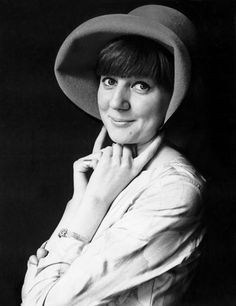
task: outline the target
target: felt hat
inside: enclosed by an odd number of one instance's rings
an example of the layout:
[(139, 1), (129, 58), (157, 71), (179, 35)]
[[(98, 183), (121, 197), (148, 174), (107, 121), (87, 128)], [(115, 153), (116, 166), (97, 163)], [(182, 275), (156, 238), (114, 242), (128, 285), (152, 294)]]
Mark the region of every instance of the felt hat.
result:
[(181, 103), (189, 87), (191, 76), (191, 63), (190, 52), (194, 48), (196, 41), (196, 33), (195, 28), (191, 21), (183, 14), (177, 10), (169, 7), (157, 5), (145, 5), (137, 8), (126, 14), (115, 14), (105, 15), (93, 18), (85, 22), (76, 28), (64, 41), (57, 55), (55, 65), (55, 72), (57, 80), (61, 88), (68, 98), (84, 111), (93, 116), (100, 119), (97, 103), (97, 98), (98, 80), (95, 72), (95, 68), (98, 54), (103, 47), (111, 40), (123, 35), (140, 35), (155, 40), (170, 51), (174, 56), (174, 88), (172, 97), (166, 114), (165, 123), (176, 110)]

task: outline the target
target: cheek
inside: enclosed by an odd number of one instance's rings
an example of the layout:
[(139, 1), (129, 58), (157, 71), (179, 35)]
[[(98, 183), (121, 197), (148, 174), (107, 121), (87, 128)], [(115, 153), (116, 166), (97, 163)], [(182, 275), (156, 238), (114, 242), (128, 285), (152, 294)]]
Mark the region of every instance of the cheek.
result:
[(159, 106), (161, 105), (156, 105), (155, 102), (152, 106), (152, 107), (142, 109), (142, 112), (140, 112), (140, 118), (142, 121), (142, 128), (145, 133), (150, 134), (156, 133), (156, 132), (160, 127), (163, 124), (165, 116), (165, 108), (163, 109), (164, 108)]
[(98, 90), (97, 99), (98, 106), (100, 113), (107, 110), (108, 106), (108, 102), (107, 104), (108, 98), (107, 100), (106, 96), (103, 91), (99, 88)]
[(106, 117), (105, 115), (108, 109), (108, 105), (107, 101), (106, 103), (107, 99), (105, 99), (104, 95), (101, 90), (98, 90), (97, 98), (98, 108), (100, 115), (102, 121), (105, 127), (107, 128), (107, 122)]
[(152, 115), (152, 116), (149, 117), (144, 119), (143, 121), (142, 132), (141, 132), (144, 136), (149, 137), (151, 137), (156, 134), (156, 133), (161, 125), (161, 123), (158, 119), (157, 117)]
[(149, 121), (150, 125), (154, 125), (154, 126), (158, 127), (164, 122), (167, 109), (168, 109), (169, 101), (170, 100), (167, 96), (163, 94), (164, 95), (159, 96), (155, 99), (154, 99), (148, 104), (149, 106), (149, 108), (147, 108), (143, 109), (143, 113), (147, 121)]

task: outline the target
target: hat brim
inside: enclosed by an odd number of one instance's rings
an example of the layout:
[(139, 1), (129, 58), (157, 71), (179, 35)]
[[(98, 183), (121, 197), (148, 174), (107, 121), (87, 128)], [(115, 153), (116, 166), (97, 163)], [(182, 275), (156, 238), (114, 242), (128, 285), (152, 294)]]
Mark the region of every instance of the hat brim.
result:
[(165, 123), (178, 107), (184, 97), (189, 86), (191, 73), (191, 62), (189, 52), (183, 41), (177, 36), (175, 32), (162, 24), (142, 17), (126, 14), (113, 14), (96, 17), (84, 23), (75, 29), (66, 39), (63, 43), (58, 53), (55, 64), (55, 74), (58, 82), (62, 90), (70, 100), (87, 113), (99, 119), (100, 117), (97, 102), (98, 79), (95, 73), (95, 68), (98, 54), (107, 42), (117, 37), (130, 34), (143, 36), (157, 41), (170, 51), (174, 56), (175, 69), (174, 86), (173, 93), (165, 119)]

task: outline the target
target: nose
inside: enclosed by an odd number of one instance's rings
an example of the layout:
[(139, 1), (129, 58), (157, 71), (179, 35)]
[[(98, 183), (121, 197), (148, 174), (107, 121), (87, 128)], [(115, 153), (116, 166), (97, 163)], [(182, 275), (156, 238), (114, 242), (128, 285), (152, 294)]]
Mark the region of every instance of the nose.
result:
[(130, 106), (129, 99), (129, 90), (125, 86), (119, 85), (113, 89), (112, 95), (110, 99), (110, 107), (117, 110), (129, 110)]

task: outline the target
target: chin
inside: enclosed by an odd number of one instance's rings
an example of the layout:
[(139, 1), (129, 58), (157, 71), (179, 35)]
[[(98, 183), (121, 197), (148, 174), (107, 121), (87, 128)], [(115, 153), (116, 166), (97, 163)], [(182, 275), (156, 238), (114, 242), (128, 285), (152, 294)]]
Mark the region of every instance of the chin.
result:
[(135, 144), (136, 142), (131, 141), (128, 139), (126, 139), (118, 137), (110, 137), (112, 141), (112, 142), (122, 145), (126, 145)]
[(127, 136), (123, 134), (124, 135), (118, 135), (111, 133), (108, 132), (110, 139), (115, 143), (117, 143), (123, 145), (128, 144), (126, 145), (130, 144), (134, 144), (138, 142), (132, 137), (127, 137)]

